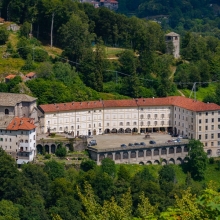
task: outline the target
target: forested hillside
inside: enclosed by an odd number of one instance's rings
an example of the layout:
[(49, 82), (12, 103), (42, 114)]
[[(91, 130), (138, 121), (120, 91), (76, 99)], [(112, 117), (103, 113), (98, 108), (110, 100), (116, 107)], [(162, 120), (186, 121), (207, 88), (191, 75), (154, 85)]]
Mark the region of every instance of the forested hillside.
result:
[[(82, 161), (81, 166), (76, 169), (71, 165), (65, 165), (54, 160), (47, 160), (44, 165), (36, 164), (25, 164), (18, 170), (12, 157), (0, 149), (0, 219), (23, 220), (92, 220), (141, 220), (154, 219), (169, 220), (188, 219), (192, 220), (203, 219), (216, 219), (220, 214), (219, 205), (220, 199), (219, 186), (219, 179), (220, 165), (219, 161), (215, 161), (211, 158), (208, 165), (207, 155), (201, 146), (199, 150), (195, 147), (194, 151), (201, 156), (194, 158), (195, 152), (190, 155), (189, 162), (183, 166), (171, 165), (164, 166), (156, 165), (141, 166), (139, 165), (115, 165), (111, 159), (107, 158), (103, 159), (101, 166), (97, 166), (95, 162), (90, 160)], [(214, 179), (218, 182), (209, 181)]]
[[(35, 1), (1, 0), (1, 15), (7, 21), (0, 28), (0, 39), (2, 55), (7, 54), (7, 58), (2, 59), (2, 64), (14, 67), (14, 72), (19, 75), (32, 71), (37, 72), (37, 78), (24, 83), (17, 79), (10, 84), (0, 83), (0, 91), (15, 92), (27, 92), (38, 97), (39, 104), (44, 103), (101, 99), (112, 99), (146, 97), (161, 97), (171, 95), (181, 95), (178, 89), (187, 94), (187, 89), (191, 89), (194, 82), (202, 82), (197, 84), (197, 88), (205, 88), (209, 96), (205, 94), (200, 98), (209, 101), (214, 101), (219, 103), (218, 88), (215, 83), (211, 94), (208, 87), (209, 83), (204, 82), (218, 81), (220, 73), (219, 63), (220, 57), (218, 36), (214, 34), (202, 36), (199, 31), (185, 32), (181, 37), (181, 59), (175, 61), (172, 55), (165, 53), (166, 49), (164, 36), (169, 30), (164, 28), (162, 23), (133, 17), (127, 17), (122, 14), (111, 11), (105, 8), (95, 9), (91, 4), (83, 4), (70, 0), (41, 0)], [(18, 23), (21, 27), (19, 32), (15, 33), (9, 32), (5, 29), (10, 23), (8, 21)], [(213, 23), (218, 33), (218, 25), (219, 17), (214, 14)], [(8, 69), (0, 67), (2, 78), (10, 73)], [(124, 49), (116, 50), (113, 56), (108, 56), (108, 51), (119, 47)], [(197, 9), (202, 12), (208, 3), (204, 1)], [(167, 5), (164, 13), (171, 10), (171, 5)], [(191, 1), (192, 6), (197, 10), (196, 5)], [(208, 7), (207, 11), (213, 14), (212, 10)], [(151, 1), (152, 5), (156, 6), (155, 2)], [(181, 3), (178, 7), (182, 8)]]
[(128, 15), (135, 15), (142, 18), (145, 18), (157, 21), (162, 25), (163, 29), (167, 29), (171, 28), (182, 34), (186, 31), (198, 32), (202, 34), (207, 34), (219, 37), (220, 35), (219, 29), (220, 25), (220, 21), (219, 17), (220, 11), (220, 5), (219, 1), (215, 0), (177, 0), (169, 0), (171, 1), (163, 0), (119, 0), (119, 11)]

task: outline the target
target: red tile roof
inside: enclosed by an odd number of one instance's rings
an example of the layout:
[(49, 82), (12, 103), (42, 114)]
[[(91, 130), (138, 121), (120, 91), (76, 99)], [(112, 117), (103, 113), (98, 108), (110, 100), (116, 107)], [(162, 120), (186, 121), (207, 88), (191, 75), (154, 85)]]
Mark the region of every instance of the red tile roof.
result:
[(5, 79), (12, 79), (16, 77), (16, 75), (11, 74), (7, 76), (6, 75)]
[(31, 77), (35, 76), (36, 73), (35, 72), (31, 72), (25, 75), (27, 77)]
[(52, 104), (40, 105), (39, 107), (45, 112), (69, 111), (74, 110), (92, 109), (103, 108), (131, 107), (146, 106), (176, 106), (187, 109), (193, 111), (211, 111), (220, 110), (220, 106), (216, 104), (212, 103), (206, 103), (199, 101), (195, 101), (192, 99), (180, 96), (170, 96), (172, 97), (156, 98), (143, 98), (128, 100), (111, 100), (101, 101), (79, 102), (64, 103), (56, 104)]
[(193, 99), (188, 98), (180, 96), (170, 96), (172, 97), (156, 98), (147, 98), (137, 99), (137, 105), (140, 106), (168, 106), (173, 105), (171, 106), (176, 106), (193, 111), (209, 111), (220, 110), (220, 106), (214, 103), (205, 103), (200, 101), (196, 101)]
[(34, 124), (34, 120), (30, 118), (24, 118), (14, 117), (7, 127), (6, 129), (9, 130), (32, 130), (36, 128), (36, 126)]
[(104, 106), (105, 108), (114, 107), (137, 107), (137, 104), (135, 99), (131, 99), (133, 100), (109, 100), (103, 101)]
[(66, 111), (74, 110), (89, 109), (98, 109), (103, 108), (103, 104), (102, 101), (89, 101), (87, 102), (74, 102), (66, 103), (52, 104), (40, 105), (39, 107), (45, 112), (49, 112)]

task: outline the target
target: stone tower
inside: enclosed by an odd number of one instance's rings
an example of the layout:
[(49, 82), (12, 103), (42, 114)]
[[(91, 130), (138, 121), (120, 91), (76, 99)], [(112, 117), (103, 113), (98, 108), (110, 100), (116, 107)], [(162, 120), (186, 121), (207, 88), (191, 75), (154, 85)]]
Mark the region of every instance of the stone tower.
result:
[(180, 56), (180, 35), (176, 33), (172, 32), (169, 33), (165, 35), (166, 47), (166, 52), (170, 54), (174, 54), (172, 55), (176, 58), (179, 58)]

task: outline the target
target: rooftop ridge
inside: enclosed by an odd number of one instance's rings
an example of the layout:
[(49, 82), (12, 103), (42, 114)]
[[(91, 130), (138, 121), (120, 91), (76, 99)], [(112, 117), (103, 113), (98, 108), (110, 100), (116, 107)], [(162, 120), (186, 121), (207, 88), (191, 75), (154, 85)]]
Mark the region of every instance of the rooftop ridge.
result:
[(52, 104), (48, 104), (40, 105), (39, 107), (43, 112), (47, 112), (68, 111), (73, 110), (94, 109), (104, 108), (119, 107), (130, 107), (153, 106), (177, 106), (186, 109), (194, 111), (218, 110), (220, 110), (220, 106), (214, 103), (205, 103), (200, 101), (196, 101), (190, 98), (188, 98), (180, 96), (168, 96), (170, 97), (154, 98), (155, 97), (149, 98), (139, 98), (135, 99), (117, 100), (100, 100), (77, 102), (56, 103), (56, 105)]

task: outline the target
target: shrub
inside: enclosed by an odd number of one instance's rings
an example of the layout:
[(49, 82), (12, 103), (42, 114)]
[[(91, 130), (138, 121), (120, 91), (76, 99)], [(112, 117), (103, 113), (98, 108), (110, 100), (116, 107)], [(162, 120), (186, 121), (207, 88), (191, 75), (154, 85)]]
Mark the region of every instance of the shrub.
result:
[(50, 135), (53, 139), (56, 135), (56, 133), (50, 133)]
[(86, 172), (90, 170), (95, 168), (96, 166), (96, 162), (92, 160), (85, 160), (87, 161), (83, 161), (80, 166), (80, 170), (81, 169)]
[(67, 153), (66, 147), (59, 147), (61, 148), (57, 148), (56, 152), (55, 150), (55, 155), (58, 157), (65, 157)]
[(209, 164), (214, 164), (214, 162), (215, 162), (213, 157), (212, 157), (210, 158), (209, 159)]
[(46, 159), (50, 159), (51, 157), (51, 155), (50, 154), (46, 154), (44, 158)]

